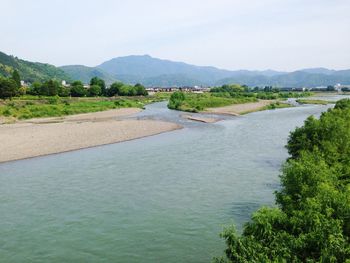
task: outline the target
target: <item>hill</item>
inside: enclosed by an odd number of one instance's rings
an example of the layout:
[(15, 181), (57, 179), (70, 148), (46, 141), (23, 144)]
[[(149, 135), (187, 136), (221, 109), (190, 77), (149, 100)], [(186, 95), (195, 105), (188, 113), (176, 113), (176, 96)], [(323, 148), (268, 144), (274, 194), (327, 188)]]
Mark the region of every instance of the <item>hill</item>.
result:
[(104, 80), (107, 84), (108, 85), (116, 81), (117, 79), (105, 72), (101, 69), (94, 67), (89, 67), (81, 65), (72, 65), (68, 66), (63, 66), (59, 68), (64, 71), (71, 79), (75, 80), (79, 80), (85, 83), (89, 83), (92, 77), (98, 77)]
[(0, 76), (6, 76), (4, 77), (10, 76), (14, 69), (18, 70), (22, 79), (27, 82), (44, 81), (49, 79), (66, 80), (71, 80), (71, 78), (62, 70), (52, 65), (43, 63), (33, 62), (26, 61), (10, 55), (0, 52)]

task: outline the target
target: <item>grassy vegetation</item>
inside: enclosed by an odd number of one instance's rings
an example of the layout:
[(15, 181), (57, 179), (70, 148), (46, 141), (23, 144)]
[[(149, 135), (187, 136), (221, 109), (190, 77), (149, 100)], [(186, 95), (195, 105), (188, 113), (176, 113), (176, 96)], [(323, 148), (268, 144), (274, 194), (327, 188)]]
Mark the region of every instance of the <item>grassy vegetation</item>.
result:
[(295, 101), (299, 102), (297, 103), (304, 104), (314, 104), (325, 105), (335, 103), (335, 102), (323, 100), (319, 100), (305, 99), (299, 99)]
[(290, 104), (286, 103), (282, 103), (277, 101), (278, 102), (272, 103), (271, 104), (264, 107), (263, 110), (270, 110), (282, 108), (285, 108), (294, 107)]
[(102, 98), (104, 97), (96, 98), (68, 98), (35, 96), (25, 95), (26, 96), (17, 97), (10, 101), (0, 101), (0, 116), (18, 119), (26, 119), (44, 117), (53, 117), (84, 113), (102, 111), (112, 109), (133, 107), (142, 108), (147, 104), (163, 100), (162, 95), (143, 97), (144, 96), (136, 97), (130, 97)]
[[(239, 104), (251, 102), (255, 102), (259, 100), (276, 100), (281, 101), (290, 98), (297, 98), (310, 96), (313, 94), (309, 92), (282, 92), (271, 87), (265, 87), (264, 91), (258, 88), (252, 89), (244, 85), (232, 84), (230, 85), (225, 85), (218, 87), (211, 88), (209, 93), (198, 94), (175, 92), (170, 98), (168, 106), (171, 109), (182, 110), (180, 111), (196, 112), (205, 110), (206, 108), (221, 107), (235, 104)], [(290, 105), (277, 102), (263, 108), (260, 110), (282, 108), (288, 107)]]
[[(197, 112), (205, 110), (207, 108), (227, 106), (230, 105), (257, 101), (257, 99), (253, 97), (234, 97), (236, 98), (230, 97), (218, 96), (214, 93), (204, 93), (200, 94), (190, 93), (183, 94), (183, 98), (176, 98), (176, 96), (171, 96), (168, 106), (169, 108), (183, 111), (192, 112)], [(180, 94), (176, 92), (175, 94)]]

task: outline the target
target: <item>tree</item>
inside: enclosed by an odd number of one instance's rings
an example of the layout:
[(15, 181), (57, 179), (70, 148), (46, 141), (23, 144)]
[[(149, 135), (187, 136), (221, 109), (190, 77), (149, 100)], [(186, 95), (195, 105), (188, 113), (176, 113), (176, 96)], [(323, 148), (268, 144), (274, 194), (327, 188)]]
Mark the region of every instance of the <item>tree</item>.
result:
[(178, 92), (174, 92), (170, 97), (168, 105), (168, 108), (173, 109), (180, 109), (180, 108), (182, 104), (185, 99), (185, 94), (182, 92), (176, 91)]
[(60, 85), (58, 91), (58, 96), (63, 97), (67, 97), (71, 95), (71, 92), (69, 87), (67, 87)]
[(76, 97), (82, 97), (86, 96), (87, 92), (83, 85), (84, 84), (80, 81), (76, 81), (71, 84), (71, 96)]
[(97, 77), (93, 77), (90, 81), (90, 86), (92, 86), (96, 85), (100, 87), (101, 89), (101, 95), (106, 95), (106, 85), (104, 80)]
[(327, 91), (335, 91), (335, 87), (331, 85), (328, 85), (327, 87)]
[(21, 79), (18, 71), (16, 70), (14, 70), (11, 77), (15, 82), (17, 86), (17, 88), (20, 88), (21, 86)]
[(147, 96), (148, 94), (148, 93), (143, 85), (142, 85), (138, 83), (133, 87), (136, 89), (136, 94), (139, 96)]
[(27, 92), (28, 94), (35, 95), (40, 95), (41, 91), (41, 86), (43, 85), (39, 82), (34, 82), (34, 84), (33, 82)]
[(59, 88), (60, 84), (57, 81), (51, 80), (48, 81), (43, 84), (46, 85), (47, 93), (46, 95), (49, 96), (54, 96), (58, 95)]
[(98, 85), (92, 85), (88, 90), (88, 96), (94, 97), (97, 96), (101, 95), (102, 90), (100, 86)]
[[(281, 177), (281, 188), (276, 194), (277, 208), (262, 208), (253, 214), (251, 222), (245, 225), (242, 235), (238, 235), (234, 227), (227, 228), (222, 234), (227, 243), (226, 259), (232, 262), (350, 262), (350, 131), (350, 100), (342, 100), (336, 103), (335, 108), (324, 113), (317, 119), (311, 117), (306, 120), (304, 126), (292, 132), (288, 141), (287, 148), (291, 156), (284, 165)], [(216, 260), (223, 263), (224, 258)]]
[(1, 99), (5, 99), (10, 98), (10, 99), (18, 94), (18, 87), (16, 82), (11, 78), (1, 78), (0, 76), (0, 97)]
[(121, 88), (125, 85), (121, 82), (114, 82), (107, 91), (108, 96), (115, 96), (120, 94), (120, 92)]

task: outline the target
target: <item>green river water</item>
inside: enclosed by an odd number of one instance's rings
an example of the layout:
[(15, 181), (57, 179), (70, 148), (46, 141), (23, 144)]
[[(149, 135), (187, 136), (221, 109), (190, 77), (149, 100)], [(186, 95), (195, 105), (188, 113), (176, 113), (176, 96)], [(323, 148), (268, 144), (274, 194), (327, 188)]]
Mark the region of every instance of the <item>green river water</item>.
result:
[(235, 223), (239, 228), (248, 220), (251, 213), (262, 205), (274, 205), (273, 193), (279, 186), (278, 176), (281, 165), (288, 155), (284, 147), (290, 131), (301, 125), (307, 116), (320, 114), (327, 106), (305, 106), (253, 113), (240, 117), (231, 117), (214, 124), (203, 124), (184, 120), (179, 117), (180, 113), (166, 109), (166, 103), (158, 103), (148, 106), (137, 118), (165, 119), (182, 123), (184, 129), (131, 141), (60, 154), (0, 164), (0, 262), (210, 262), (212, 257), (223, 255), (224, 244), (219, 235), (225, 225)]

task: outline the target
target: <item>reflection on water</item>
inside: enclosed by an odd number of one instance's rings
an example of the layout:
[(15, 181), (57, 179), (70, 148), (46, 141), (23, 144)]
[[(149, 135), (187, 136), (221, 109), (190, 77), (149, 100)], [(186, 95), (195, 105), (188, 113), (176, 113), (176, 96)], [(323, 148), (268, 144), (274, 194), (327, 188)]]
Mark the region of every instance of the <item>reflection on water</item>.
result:
[(280, 166), (287, 156), (284, 146), (290, 131), (301, 125), (307, 116), (320, 114), (328, 106), (307, 106), (254, 113), (239, 117), (228, 117), (223, 121), (213, 124), (204, 124), (182, 119), (179, 112), (166, 110), (165, 103), (149, 105), (144, 112), (138, 114), (136, 118), (150, 118), (175, 121), (184, 125), (184, 129), (132, 141), (15, 162), (0, 165), (0, 253), (2, 262), (21, 262), (25, 259), (30, 262), (209, 262), (212, 256), (222, 255), (223, 243), (218, 236), (223, 226), (235, 222), (240, 227), (249, 217), (250, 213), (262, 205), (274, 205), (273, 191), (278, 188), (278, 177)]

